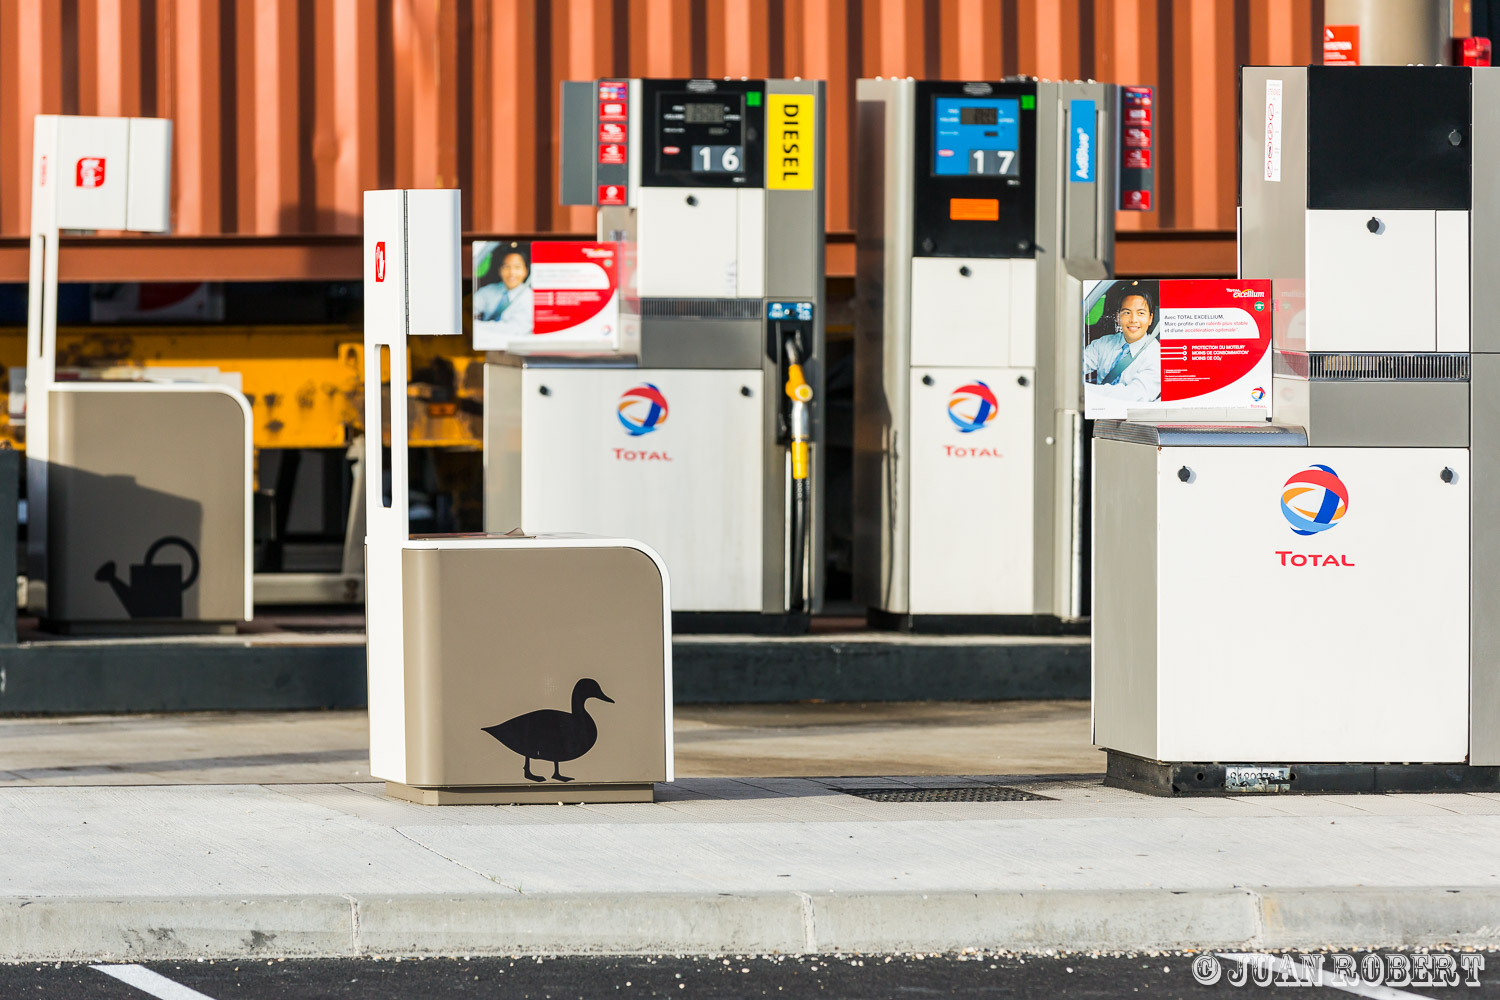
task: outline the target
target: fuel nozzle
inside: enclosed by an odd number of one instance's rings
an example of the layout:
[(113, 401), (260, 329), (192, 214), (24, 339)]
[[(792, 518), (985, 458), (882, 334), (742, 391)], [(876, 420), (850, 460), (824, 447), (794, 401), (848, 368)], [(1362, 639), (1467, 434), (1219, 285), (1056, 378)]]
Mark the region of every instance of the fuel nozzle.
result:
[(802, 481), (808, 479), (810, 430), (809, 407), (813, 397), (812, 386), (806, 381), (798, 356), (794, 340), (788, 339), (785, 345), (788, 376), (785, 385), (785, 392), (790, 402), (790, 440), (792, 451), (792, 473), (794, 481)]

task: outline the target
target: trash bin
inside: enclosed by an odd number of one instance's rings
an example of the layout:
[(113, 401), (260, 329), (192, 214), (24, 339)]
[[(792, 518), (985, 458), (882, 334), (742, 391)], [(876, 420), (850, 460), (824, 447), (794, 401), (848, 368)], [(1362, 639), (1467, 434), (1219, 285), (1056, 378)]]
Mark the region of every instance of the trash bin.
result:
[[(576, 535), (483, 534), (412, 537), (408, 528), (406, 410), (389, 402), (406, 399), (406, 335), (460, 333), (459, 196), (458, 191), (368, 191), (365, 203), (365, 417), (368, 436), (389, 427), (389, 449), (382, 452), (382, 473), (366, 476), (366, 586), (372, 776), (385, 781), (388, 794), (422, 804), (650, 801), (656, 782), (672, 780), (670, 596), (667, 570), (652, 550), (636, 541)], [(379, 390), (384, 369), (389, 369), (389, 393)]]

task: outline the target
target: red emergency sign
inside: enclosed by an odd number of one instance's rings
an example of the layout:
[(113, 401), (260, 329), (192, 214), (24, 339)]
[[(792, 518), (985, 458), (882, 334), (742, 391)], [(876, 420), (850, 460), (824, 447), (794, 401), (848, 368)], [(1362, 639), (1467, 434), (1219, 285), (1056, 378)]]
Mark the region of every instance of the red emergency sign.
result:
[(76, 186), (84, 188), (95, 188), (102, 187), (105, 182), (106, 172), (106, 159), (102, 157), (83, 157), (78, 160), (76, 166)]

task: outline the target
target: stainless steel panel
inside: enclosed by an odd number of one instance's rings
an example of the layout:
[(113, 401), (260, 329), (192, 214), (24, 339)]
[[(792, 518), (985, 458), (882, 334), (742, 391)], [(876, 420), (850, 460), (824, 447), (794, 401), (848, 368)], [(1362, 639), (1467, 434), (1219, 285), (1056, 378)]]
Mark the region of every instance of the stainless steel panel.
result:
[[(1241, 71), (1239, 276), (1246, 278), (1303, 278), (1306, 259), (1304, 220), (1306, 209), (1306, 73), (1303, 67), (1243, 67)], [(1266, 181), (1266, 84), (1269, 79), (1282, 82), (1282, 115), (1279, 181)]]
[(1472, 69), (1471, 134), (1474, 179), (1470, 225), (1471, 252), (1470, 309), (1471, 332), (1470, 351), (1500, 353), (1500, 282), (1474, 275), (1474, 263), (1500, 261), (1500, 184), (1493, 182), (1500, 165), (1500, 66)]
[(1093, 718), (1092, 740), (1096, 745), (1152, 759), (1157, 758), (1158, 591), (1157, 502), (1157, 450), (1152, 446), (1098, 438), (1093, 445), (1095, 500), (1093, 505), (1092, 688)]
[(488, 364), (484, 365), (484, 420), (483, 435), (484, 529), (489, 532), (503, 534), (521, 526), (521, 433), (522, 427), (521, 382), (522, 369), (519, 364)]
[(640, 366), (644, 368), (711, 368), (740, 369), (761, 367), (764, 354), (764, 321), (760, 319), (643, 319)]
[(1475, 527), (1470, 536), (1470, 765), (1500, 765), (1500, 533), (1492, 529), (1500, 520), (1500, 355), (1484, 354), (1473, 356), (1472, 383), (1475, 387), (1471, 412), (1470, 524)]
[(826, 84), (820, 81), (767, 81), (768, 94), (810, 94), (815, 96), (816, 127), (814, 172), (815, 188), (810, 191), (767, 189), (765, 193), (767, 250), (766, 275), (766, 297), (774, 299), (821, 299), (823, 294), (824, 260), (824, 208), (823, 185), (825, 154)]
[(908, 326), (911, 306), (910, 255), (905, 249), (912, 245), (913, 210), (914, 80), (858, 80), (857, 135), (859, 169), (856, 192), (856, 267), (854, 497), (854, 598), (864, 606), (902, 614), (909, 610), (909, 469), (906, 461), (910, 350)]
[[(808, 80), (767, 80), (767, 94), (812, 94), (815, 98), (815, 125), (814, 190), (794, 191), (767, 188), (765, 192), (765, 286), (767, 299), (814, 302), (812, 357), (804, 360), (804, 373), (814, 392), (810, 429), (813, 444), (810, 450), (811, 529), (806, 568), (812, 611), (822, 610), (826, 540), (825, 462), (823, 456), (828, 400), (826, 392), (825, 225), (827, 88), (825, 82)], [(779, 360), (762, 351), (768, 398), (765, 459), (766, 465), (765, 538), (776, 539), (786, 537), (786, 493), (790, 480), (787, 449), (776, 441), (776, 413), (783, 391)], [(786, 606), (785, 575), (772, 545), (768, 544), (764, 579), (767, 609)]]
[(595, 203), (597, 190), (595, 178), (597, 135), (595, 116), (595, 83), (591, 81), (564, 81), (561, 85), (561, 149), (559, 157), (560, 185), (560, 203), (566, 205), (591, 205)]
[(1304, 428), (1280, 425), (1259, 425), (1179, 426), (1116, 420), (1099, 420), (1094, 425), (1094, 440), (1111, 440), (1160, 447), (1198, 447), (1209, 446), (1242, 447), (1266, 446), (1279, 447), (1303, 447), (1308, 444)]
[(1356, 25), (1359, 29), (1359, 64), (1369, 66), (1378, 65), (1447, 64), (1451, 62), (1449, 46), (1452, 35), (1452, 0), (1324, 0), (1322, 23), (1329, 25)]
[(1469, 382), (1306, 382), (1308, 445), (1313, 446), (1398, 447), (1468, 447), (1470, 442)]

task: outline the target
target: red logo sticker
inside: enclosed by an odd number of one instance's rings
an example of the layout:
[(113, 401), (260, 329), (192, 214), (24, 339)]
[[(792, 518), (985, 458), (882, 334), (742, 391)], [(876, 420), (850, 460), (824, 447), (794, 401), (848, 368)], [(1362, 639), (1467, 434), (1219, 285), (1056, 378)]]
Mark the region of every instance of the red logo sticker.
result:
[(626, 164), (626, 146), (619, 144), (604, 144), (599, 147), (599, 163), (609, 165), (621, 165)]
[(1122, 192), (1122, 209), (1129, 210), (1150, 211), (1152, 196), (1151, 191), (1138, 190), (1127, 190)]
[(626, 188), (622, 185), (600, 185), (598, 189), (598, 196), (597, 201), (598, 205), (621, 206), (626, 205)]
[(84, 188), (97, 188), (104, 186), (106, 174), (106, 159), (102, 157), (83, 157), (78, 160), (76, 166), (76, 186)]
[(378, 241), (375, 247), (375, 278), (376, 282), (384, 282), (386, 274), (386, 243), (383, 241)]
[(624, 143), (626, 139), (626, 130), (624, 125), (613, 122), (605, 122), (600, 124), (599, 133), (599, 142), (604, 143)]
[(1125, 169), (1151, 169), (1151, 149), (1132, 149), (1123, 150), (1122, 164)]

